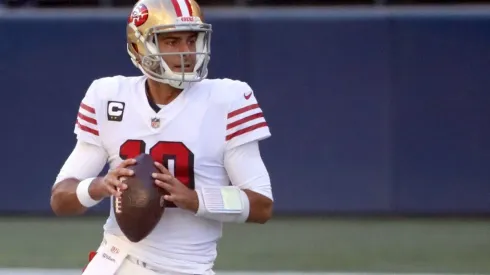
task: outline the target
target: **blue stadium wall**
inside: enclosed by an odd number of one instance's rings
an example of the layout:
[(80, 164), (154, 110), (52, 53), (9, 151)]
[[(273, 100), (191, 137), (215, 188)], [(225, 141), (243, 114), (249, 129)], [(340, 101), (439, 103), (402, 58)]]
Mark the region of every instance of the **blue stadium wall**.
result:
[[(211, 76), (235, 78), (248, 81), (254, 88), (274, 136), (262, 144), (263, 156), (271, 174), (276, 201), (276, 212), (295, 214), (326, 213), (449, 214), (490, 214), (490, 57), (490, 11), (480, 8), (384, 10), (341, 9), (327, 10), (207, 10), (206, 15), (213, 28)], [(131, 64), (125, 51), (125, 28), (126, 12), (100, 12), (46, 11), (42, 13), (0, 11), (0, 63), (2, 167), (2, 194), (0, 213), (49, 213), (50, 189), (59, 169), (75, 144), (72, 130), (80, 101), (92, 79), (113, 75), (135, 75), (139, 73)], [(94, 212), (107, 213), (108, 202), (96, 207)]]

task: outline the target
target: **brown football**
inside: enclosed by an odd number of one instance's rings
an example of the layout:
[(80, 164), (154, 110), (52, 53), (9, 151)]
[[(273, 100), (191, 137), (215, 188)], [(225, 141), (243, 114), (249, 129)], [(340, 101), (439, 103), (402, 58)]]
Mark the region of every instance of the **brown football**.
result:
[(117, 222), (121, 230), (128, 239), (133, 242), (139, 242), (150, 234), (160, 220), (163, 214), (165, 209), (163, 197), (164, 191), (154, 184), (154, 180), (150, 174), (158, 171), (151, 156), (147, 154), (141, 154), (135, 158), (137, 162), (133, 165), (126, 168), (134, 170), (134, 175), (131, 177), (120, 178), (123, 183), (127, 184), (128, 188), (122, 192), (122, 197), (113, 199), (113, 208)]

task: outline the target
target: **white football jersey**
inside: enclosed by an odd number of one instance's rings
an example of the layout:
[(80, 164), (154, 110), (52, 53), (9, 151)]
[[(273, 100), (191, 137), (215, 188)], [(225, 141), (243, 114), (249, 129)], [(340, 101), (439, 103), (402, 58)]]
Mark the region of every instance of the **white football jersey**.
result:
[[(165, 164), (175, 177), (190, 188), (205, 186), (226, 186), (230, 183), (223, 161), (225, 151), (248, 142), (265, 139), (271, 135), (261, 110), (251, 88), (246, 83), (227, 79), (204, 80), (190, 85), (173, 101), (156, 112), (150, 105), (145, 92), (146, 77), (130, 77), (117, 76), (94, 80), (82, 101), (75, 130), (78, 139), (103, 147), (108, 152), (110, 168), (114, 168), (124, 159), (134, 157), (144, 152), (152, 155), (154, 159)], [(217, 242), (222, 233), (222, 222), (197, 217), (192, 212), (170, 206), (166, 208), (162, 219), (150, 235), (139, 243), (134, 244), (133, 255), (143, 261), (160, 267), (165, 270), (194, 274), (199, 274), (211, 269), (217, 254), (216, 249)], [(111, 207), (110, 215), (104, 227), (106, 233), (122, 236)]]

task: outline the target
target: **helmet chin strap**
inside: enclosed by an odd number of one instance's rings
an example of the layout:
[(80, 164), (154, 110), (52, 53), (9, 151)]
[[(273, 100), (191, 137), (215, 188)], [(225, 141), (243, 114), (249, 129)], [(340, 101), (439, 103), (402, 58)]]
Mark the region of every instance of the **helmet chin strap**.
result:
[(165, 79), (155, 77), (150, 74), (139, 64), (137, 66), (144, 75), (149, 78), (157, 82), (170, 85), (171, 86), (178, 89), (183, 89), (187, 87), (187, 83), (182, 81)]
[(168, 83), (171, 86), (178, 89), (183, 89), (188, 85), (186, 85), (187, 83), (185, 82), (173, 80), (169, 80)]

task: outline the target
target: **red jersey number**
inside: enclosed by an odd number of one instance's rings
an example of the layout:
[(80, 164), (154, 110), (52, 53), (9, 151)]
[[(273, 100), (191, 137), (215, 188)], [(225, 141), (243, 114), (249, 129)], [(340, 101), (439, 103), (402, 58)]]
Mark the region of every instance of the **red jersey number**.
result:
[[(162, 163), (181, 183), (191, 189), (195, 189), (194, 166), (194, 154), (181, 142), (160, 141), (150, 148), (149, 153), (155, 161)], [(146, 143), (142, 140), (128, 140), (120, 146), (119, 156), (123, 159), (133, 158), (141, 154), (146, 152)], [(172, 203), (166, 206), (169, 207), (176, 207)]]

